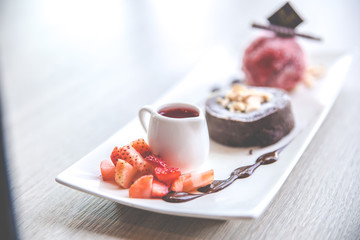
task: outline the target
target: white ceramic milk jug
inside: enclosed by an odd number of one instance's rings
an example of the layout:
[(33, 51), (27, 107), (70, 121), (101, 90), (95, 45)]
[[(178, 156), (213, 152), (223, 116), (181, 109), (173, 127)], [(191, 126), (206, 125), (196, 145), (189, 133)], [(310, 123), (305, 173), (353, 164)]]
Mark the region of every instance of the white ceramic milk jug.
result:
[[(169, 167), (178, 167), (184, 172), (188, 172), (196, 169), (201, 166), (208, 157), (209, 149), (209, 139), (208, 130), (204, 114), (199, 107), (190, 104), (180, 103), (172, 103), (155, 107), (153, 106), (145, 106), (140, 109), (139, 114), (140, 121), (144, 129), (147, 133), (149, 145), (153, 153), (160, 156), (165, 160)], [(150, 120), (146, 119), (146, 114), (150, 114)]]

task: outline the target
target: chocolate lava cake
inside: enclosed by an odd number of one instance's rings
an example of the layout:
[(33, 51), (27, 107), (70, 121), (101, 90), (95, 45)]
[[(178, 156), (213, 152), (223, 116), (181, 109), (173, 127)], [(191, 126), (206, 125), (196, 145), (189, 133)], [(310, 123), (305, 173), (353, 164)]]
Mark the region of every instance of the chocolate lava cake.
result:
[(257, 146), (264, 147), (275, 143), (288, 134), (294, 128), (294, 118), (291, 109), (291, 104), (289, 95), (284, 91), (276, 88), (260, 87), (252, 87), (246, 90), (256, 91), (255, 95), (259, 95), (259, 92), (269, 96), (267, 100), (258, 104), (258, 108), (247, 111), (236, 110), (231, 106), (227, 105), (230, 99), (225, 100), (229, 94), (220, 93), (209, 98), (206, 102), (206, 118), (210, 137), (217, 142), (224, 145), (238, 147), (246, 147)]

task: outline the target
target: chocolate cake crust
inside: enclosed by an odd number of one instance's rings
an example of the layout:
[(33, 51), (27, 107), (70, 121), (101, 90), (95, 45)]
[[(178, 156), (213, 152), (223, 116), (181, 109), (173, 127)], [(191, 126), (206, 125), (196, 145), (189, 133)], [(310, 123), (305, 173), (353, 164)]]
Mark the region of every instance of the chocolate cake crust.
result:
[(224, 145), (238, 147), (244, 147), (257, 146), (264, 147), (275, 143), (288, 134), (293, 129), (295, 124), (293, 115), (291, 109), (290, 97), (282, 90), (273, 88), (257, 87), (258, 90), (270, 93), (275, 97), (270, 101), (261, 105), (261, 108), (255, 111), (247, 113), (236, 112), (232, 112), (220, 105), (217, 101), (218, 98), (224, 96), (224, 94), (219, 94), (210, 98), (206, 102), (206, 118), (210, 137), (217, 142)]

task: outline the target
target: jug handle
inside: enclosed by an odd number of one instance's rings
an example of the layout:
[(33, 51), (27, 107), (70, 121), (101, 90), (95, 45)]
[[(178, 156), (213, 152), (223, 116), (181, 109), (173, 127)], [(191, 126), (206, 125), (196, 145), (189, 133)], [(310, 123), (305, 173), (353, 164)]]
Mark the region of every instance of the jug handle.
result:
[(139, 111), (139, 118), (140, 122), (146, 133), (147, 133), (148, 129), (148, 124), (146, 124), (145, 118), (145, 114), (148, 113), (149, 113), (151, 116), (154, 111), (152, 107), (147, 105), (145, 106), (143, 106)]

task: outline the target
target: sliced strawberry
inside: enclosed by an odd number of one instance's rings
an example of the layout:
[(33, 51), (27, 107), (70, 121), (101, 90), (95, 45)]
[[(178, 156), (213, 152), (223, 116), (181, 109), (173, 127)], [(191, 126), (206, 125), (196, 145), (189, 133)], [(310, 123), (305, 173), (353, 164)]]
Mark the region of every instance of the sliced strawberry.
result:
[(112, 152), (110, 157), (114, 165), (116, 165), (116, 164), (118, 160), (119, 158), (120, 160), (120, 153), (118, 147), (115, 147)]
[(172, 190), (170, 191), (181, 192), (183, 191), (183, 179), (180, 175), (180, 177), (174, 180), (170, 188)]
[(155, 179), (153, 180), (151, 196), (154, 198), (160, 198), (164, 196), (169, 192), (168, 187), (168, 186), (161, 182)]
[(154, 174), (152, 173), (145, 173), (138, 171), (137, 172), (133, 178), (131, 185), (132, 184), (136, 181), (136, 180), (145, 175), (153, 175), (154, 177)]
[(174, 180), (178, 179), (181, 175), (181, 171), (177, 168), (166, 168), (156, 167), (154, 171), (157, 178), (159, 180), (165, 183), (170, 187)]
[(134, 141), (130, 144), (134, 149), (135, 147), (136, 151), (140, 153), (143, 158), (144, 156), (144, 158), (148, 155), (152, 154), (149, 145), (146, 143), (144, 139), (140, 138), (140, 139)]
[(144, 158), (140, 155), (141, 154), (134, 149), (131, 145), (127, 145), (119, 149), (120, 155), (120, 159), (123, 159), (134, 167), (139, 171), (140, 171), (141, 175), (153, 174), (154, 168), (151, 163), (148, 162), (144, 160)]
[(137, 173), (137, 169), (130, 164), (123, 160), (119, 159), (116, 165), (115, 174), (115, 180), (118, 185), (123, 188), (129, 188), (136, 173)]
[(214, 179), (214, 170), (212, 169), (207, 171), (198, 173), (190, 173), (182, 175), (180, 178), (182, 178), (183, 183), (183, 187), (182, 191), (187, 192), (189, 192), (197, 190), (198, 188), (206, 186), (212, 183)]
[(153, 175), (145, 175), (136, 180), (130, 187), (129, 192), (129, 197), (132, 198), (151, 198), (153, 181)]
[(163, 159), (156, 155), (151, 154), (151, 155), (146, 156), (145, 159), (146, 161), (150, 162), (156, 167), (161, 167), (166, 168), (167, 166), (167, 165)]
[(102, 177), (104, 181), (113, 181), (115, 177), (115, 167), (112, 161), (108, 160), (103, 160), (100, 164), (100, 168)]

